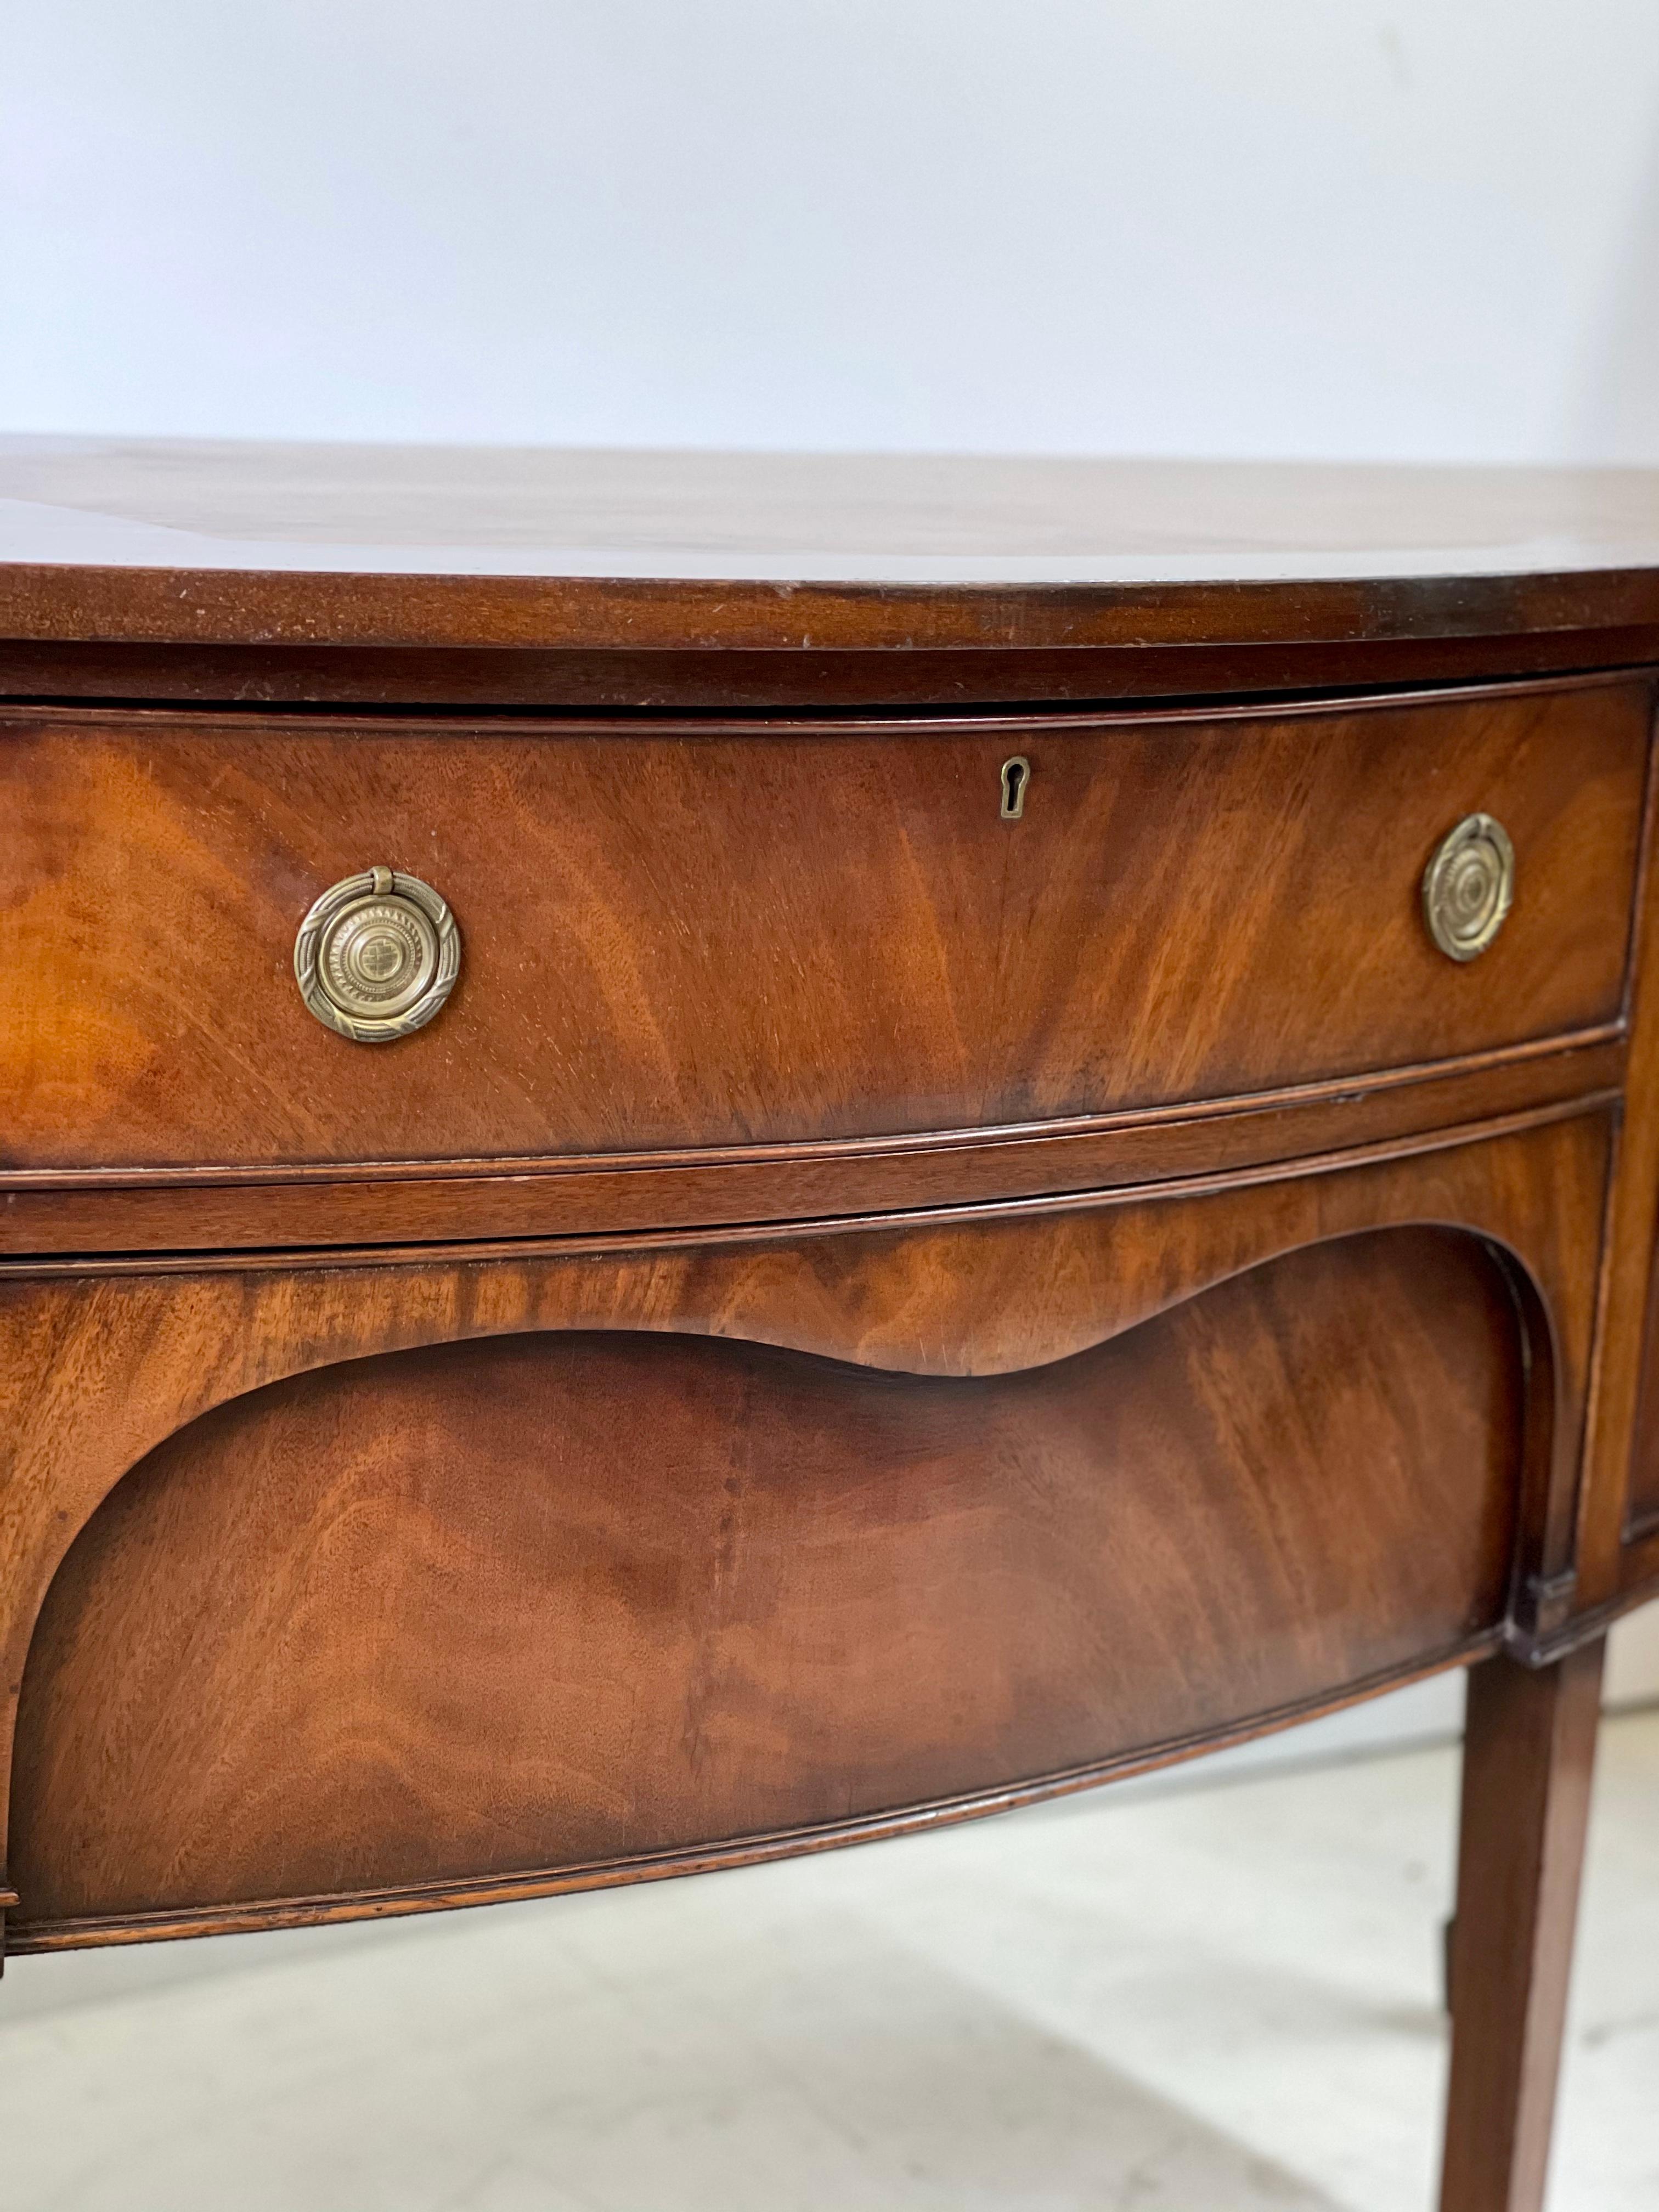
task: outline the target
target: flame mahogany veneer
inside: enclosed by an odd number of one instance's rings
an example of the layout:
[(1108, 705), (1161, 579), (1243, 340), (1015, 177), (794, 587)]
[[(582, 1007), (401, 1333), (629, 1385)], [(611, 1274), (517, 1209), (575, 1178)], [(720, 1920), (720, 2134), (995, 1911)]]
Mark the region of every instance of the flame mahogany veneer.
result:
[[(41, 441), (0, 445), (15, 532), (0, 568), (0, 1934), (19, 1952), (418, 1910), (664, 1875), (900, 1831), (1172, 1760), (1447, 1667), (1472, 1664), (1444, 2212), (1535, 2212), (1540, 2203), (1607, 1623), (1659, 1581), (1659, 1324), (1649, 1287), (1659, 1172), (1659, 1012), (1649, 783), (1659, 627), (1659, 490), (1651, 478), (1068, 465), (319, 452)], [(299, 920), (329, 884), (380, 863), (436, 884), (460, 925), (460, 981), (430, 1025), (389, 1046), (351, 1043), (306, 1011), (291, 967)], [(1419, 889), (1437, 839), (1471, 812), (1497, 817), (1516, 851), (1516, 905), (1489, 951), (1461, 965), (1431, 942)], [(1019, 819), (1002, 817), (1003, 762), (1028, 761)]]

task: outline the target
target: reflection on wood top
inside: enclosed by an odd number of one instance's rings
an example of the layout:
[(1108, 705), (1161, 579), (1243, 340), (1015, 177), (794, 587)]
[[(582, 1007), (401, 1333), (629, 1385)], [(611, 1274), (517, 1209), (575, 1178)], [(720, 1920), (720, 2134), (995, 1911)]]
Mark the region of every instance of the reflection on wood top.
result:
[(763, 647), (1124, 644), (1164, 637), (1292, 639), (1532, 628), (1607, 629), (1659, 619), (1659, 472), (921, 456), (740, 454), (46, 438), (0, 439), (0, 634), (15, 638), (544, 645), (596, 648), (726, 644)]

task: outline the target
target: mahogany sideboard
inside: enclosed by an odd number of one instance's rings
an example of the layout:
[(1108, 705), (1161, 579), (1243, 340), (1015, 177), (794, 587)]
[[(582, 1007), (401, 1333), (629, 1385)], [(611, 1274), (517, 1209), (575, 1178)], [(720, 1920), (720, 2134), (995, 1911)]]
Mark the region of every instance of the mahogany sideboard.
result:
[(1659, 477), (247, 447), (13, 440), (0, 446), (0, 1613), (4, 1942), (15, 1953), (410, 1911), (665, 1875), (922, 1827), (1185, 1757), (1446, 1668), (1471, 1668), (1443, 2199), (1446, 2212), (1534, 2212), (1541, 2200), (1607, 1628), (1658, 1583), (1659, 1357), (1650, 1278), (1659, 1176), (1659, 928), (1650, 766), (1659, 652)]

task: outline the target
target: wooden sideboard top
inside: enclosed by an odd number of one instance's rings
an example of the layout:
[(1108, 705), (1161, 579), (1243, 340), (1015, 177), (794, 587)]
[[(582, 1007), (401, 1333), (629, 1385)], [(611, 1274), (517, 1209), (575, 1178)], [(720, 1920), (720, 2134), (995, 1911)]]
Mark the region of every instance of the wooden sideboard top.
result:
[(0, 441), (0, 638), (62, 644), (538, 649), (592, 653), (1116, 648), (1353, 645), (1409, 638), (1619, 637), (1619, 647), (1568, 657), (1636, 659), (1659, 650), (1659, 472), (1042, 459), (627, 452), (15, 437)]

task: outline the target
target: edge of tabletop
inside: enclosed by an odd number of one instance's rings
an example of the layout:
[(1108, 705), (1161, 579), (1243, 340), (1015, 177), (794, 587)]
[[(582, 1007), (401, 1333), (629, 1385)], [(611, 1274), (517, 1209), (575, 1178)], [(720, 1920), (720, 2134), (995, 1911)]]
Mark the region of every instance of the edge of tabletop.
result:
[(63, 645), (440, 647), (594, 653), (1142, 650), (1168, 646), (1342, 645), (1551, 635), (1616, 637), (1626, 653), (1634, 636), (1659, 658), (1659, 564), (1579, 569), (1103, 582), (817, 580), (148, 567), (0, 562), (0, 640)]

